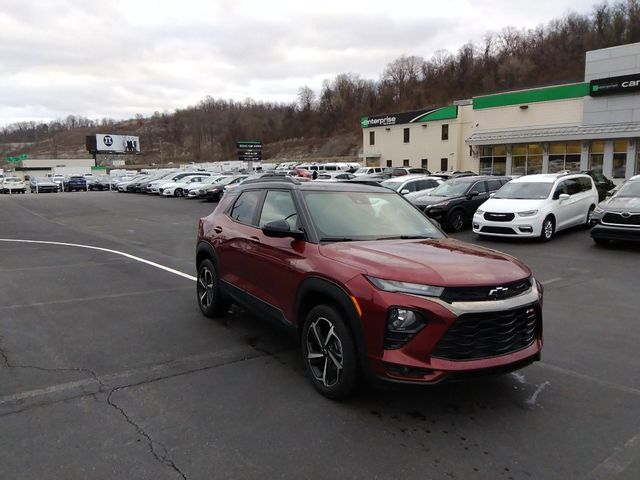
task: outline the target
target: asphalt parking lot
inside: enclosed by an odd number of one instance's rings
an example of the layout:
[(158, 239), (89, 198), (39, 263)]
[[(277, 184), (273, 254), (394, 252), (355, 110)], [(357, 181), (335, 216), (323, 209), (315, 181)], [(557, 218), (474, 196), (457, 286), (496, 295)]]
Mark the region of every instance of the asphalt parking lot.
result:
[[(70, 243), (112, 250), (94, 250), (75, 246), (0, 241), (0, 479), (351, 478), (490, 479), (640, 479), (640, 298), (638, 285), (640, 253), (638, 247), (596, 248), (585, 229), (561, 233), (550, 243), (479, 240), (469, 231), (455, 236), (509, 253), (525, 261), (545, 286), (545, 344), (542, 361), (513, 374), (417, 389), (365, 389), (349, 402), (336, 403), (319, 396), (304, 376), (295, 343), (287, 335), (237, 308), (224, 319), (212, 321), (202, 316), (195, 301), (194, 256), (197, 218), (211, 212), (215, 205), (190, 200), (100, 192), (0, 197), (0, 238)], [(164, 270), (117, 253), (125, 253), (174, 270)]]

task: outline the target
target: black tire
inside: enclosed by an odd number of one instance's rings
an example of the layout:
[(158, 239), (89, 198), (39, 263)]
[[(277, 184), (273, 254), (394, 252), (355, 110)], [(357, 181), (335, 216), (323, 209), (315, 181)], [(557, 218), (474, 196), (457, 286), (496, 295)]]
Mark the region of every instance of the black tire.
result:
[(584, 228), (589, 228), (590, 226), (590, 222), (592, 214), (595, 209), (595, 205), (592, 204), (589, 208), (589, 210), (588, 210), (585, 223), (583, 225)]
[(555, 234), (555, 222), (553, 216), (547, 216), (543, 222), (540, 237), (540, 241), (547, 242), (551, 240)]
[(343, 318), (334, 307), (327, 305), (318, 305), (309, 312), (305, 320), (302, 333), (302, 355), (305, 368), (315, 389), (323, 395), (334, 400), (343, 399), (352, 394), (357, 383), (358, 375), (357, 357), (353, 337)]
[(177, 197), (182, 197), (183, 195), (183, 190), (180, 188), (179, 188), (174, 191), (174, 196)]
[(464, 214), (461, 210), (457, 209), (450, 212), (447, 218), (447, 227), (449, 231), (454, 232), (459, 232), (463, 230), (465, 222)]
[(205, 316), (212, 318), (221, 316), (228, 312), (231, 302), (225, 298), (220, 290), (220, 286), (217, 272), (213, 263), (210, 259), (204, 259), (198, 266), (198, 275), (196, 283), (197, 299), (200, 309)]

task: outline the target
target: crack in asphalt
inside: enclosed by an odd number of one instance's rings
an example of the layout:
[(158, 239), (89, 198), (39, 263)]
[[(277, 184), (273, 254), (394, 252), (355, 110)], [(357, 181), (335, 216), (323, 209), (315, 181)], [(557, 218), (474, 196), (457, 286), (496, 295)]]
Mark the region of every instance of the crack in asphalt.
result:
[[(266, 352), (252, 345), (251, 348), (258, 354), (254, 355), (246, 355), (241, 358), (227, 361), (214, 365), (209, 365), (178, 372), (124, 385), (114, 386), (108, 385), (93, 369), (77, 367), (63, 367), (53, 368), (31, 365), (13, 364), (4, 350), (0, 347), (0, 357), (6, 368), (18, 368), (31, 369), (48, 372), (83, 372), (89, 374), (91, 378), (97, 382), (99, 387), (97, 392), (85, 393), (79, 395), (33, 406), (38, 407), (46, 406), (63, 401), (91, 396), (97, 399), (97, 394), (106, 393), (106, 403), (120, 414), (128, 424), (132, 426), (138, 434), (146, 439), (149, 450), (155, 460), (165, 467), (169, 468), (179, 475), (183, 480), (188, 480), (187, 476), (180, 468), (171, 457), (167, 448), (164, 444), (155, 439), (139, 424), (128, 414), (124, 407), (120, 406), (112, 397), (116, 392), (137, 386), (148, 384), (171, 378), (216, 368), (257, 358), (276, 355), (281, 352)], [(22, 413), (30, 408), (25, 408), (0, 416), (1, 419), (5, 415)]]
[(123, 417), (138, 433), (146, 439), (151, 453), (156, 460), (161, 464), (172, 469), (185, 480), (189, 480), (187, 476), (176, 464), (170, 456), (168, 451), (164, 444), (152, 438), (139, 424), (132, 420), (125, 410), (116, 403), (111, 398), (114, 393), (120, 390), (128, 387), (128, 386), (112, 388), (106, 399), (108, 405), (117, 410)]

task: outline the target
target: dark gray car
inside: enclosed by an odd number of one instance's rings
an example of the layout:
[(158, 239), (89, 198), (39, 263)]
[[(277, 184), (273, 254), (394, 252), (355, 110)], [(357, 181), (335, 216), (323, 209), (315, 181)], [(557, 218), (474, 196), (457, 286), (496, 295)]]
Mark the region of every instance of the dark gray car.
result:
[(592, 226), (591, 235), (596, 244), (606, 244), (613, 240), (630, 241), (640, 241), (640, 176), (636, 176), (625, 182), (613, 196), (598, 204), (591, 217), (590, 222)]

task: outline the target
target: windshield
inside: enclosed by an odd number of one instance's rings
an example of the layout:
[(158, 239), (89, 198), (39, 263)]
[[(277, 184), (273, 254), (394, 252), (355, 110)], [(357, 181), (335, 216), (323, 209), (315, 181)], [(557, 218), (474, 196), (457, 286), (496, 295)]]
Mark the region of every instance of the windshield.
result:
[(369, 168), (358, 168), (355, 172), (355, 174), (366, 174), (369, 170)]
[(215, 182), (216, 184), (221, 185), (227, 185), (229, 184), (238, 178), (239, 177), (235, 177), (232, 176), (228, 177), (224, 177), (219, 180), (220, 181)]
[(543, 199), (548, 198), (554, 183), (546, 182), (510, 182), (501, 187), (496, 193), (493, 198), (502, 199)]
[(322, 241), (339, 241), (402, 238), (441, 238), (442, 234), (420, 211), (413, 207), (401, 197), (394, 193), (384, 191), (376, 192), (330, 192), (308, 191), (304, 195), (312, 219), (318, 231)]
[(394, 191), (398, 191), (403, 182), (396, 181), (392, 180), (386, 180), (382, 182), (381, 181), (381, 185), (390, 189)]
[(616, 196), (619, 198), (640, 197), (640, 181), (635, 181), (631, 182), (628, 182), (622, 185), (619, 191)]
[(450, 197), (454, 197), (463, 195), (471, 183), (467, 181), (452, 180), (448, 180), (432, 190), (429, 195), (433, 196)]

